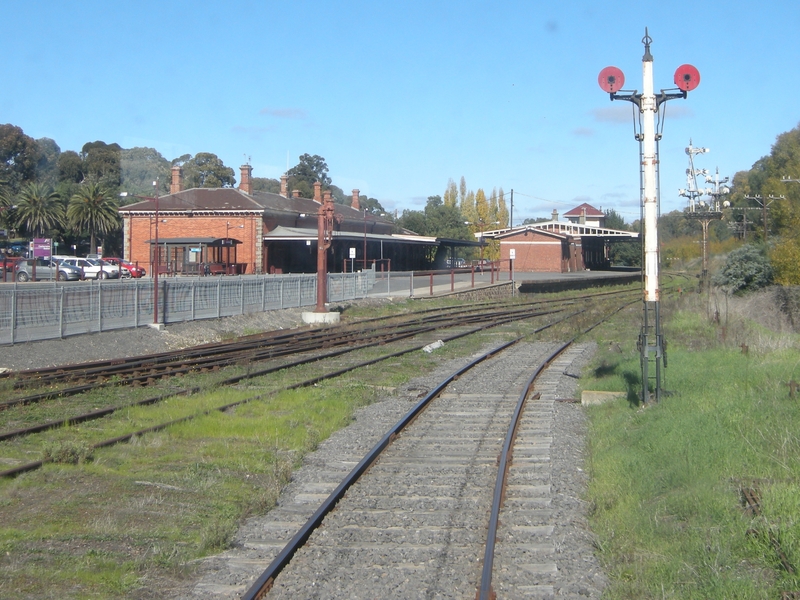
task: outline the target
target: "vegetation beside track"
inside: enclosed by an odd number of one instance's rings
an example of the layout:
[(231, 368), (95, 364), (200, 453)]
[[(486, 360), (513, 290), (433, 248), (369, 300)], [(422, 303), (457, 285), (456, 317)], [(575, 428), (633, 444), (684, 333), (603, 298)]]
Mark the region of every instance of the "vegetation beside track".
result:
[[(48, 432), (45, 445), (35, 436), (1, 442), (2, 457), (33, 461), (46, 455), (63, 461), (0, 483), (0, 597), (38, 597), (82, 598), (131, 597), (144, 598), (169, 597), (192, 577), (193, 568), (202, 557), (227, 547), (236, 529), (248, 515), (268, 509), (304, 455), (333, 432), (351, 421), (354, 410), (390, 393), (394, 387), (432, 370), (444, 360), (473, 354), (481, 347), (520, 335), (532, 335), (533, 329), (556, 316), (517, 323), (450, 342), (432, 354), (414, 352), (302, 390), (270, 395), (270, 391), (341, 365), (308, 365), (249, 380), (228, 389), (214, 387), (221, 374), (192, 374), (162, 382), (140, 394), (200, 385), (209, 391), (185, 397), (178, 396), (149, 407), (125, 408), (110, 417)], [(267, 396), (221, 413), (217, 412), (115, 446), (91, 451), (91, 444), (113, 435), (260, 394)], [(2, 417), (5, 427), (54, 416), (60, 405), (96, 406), (121, 390), (108, 388), (48, 404), (24, 406), (6, 411)], [(457, 304), (452, 301), (407, 303), (371, 314), (358, 308), (360, 319)], [(541, 335), (554, 340), (571, 332), (565, 323)], [(361, 361), (377, 356), (379, 348), (358, 351)], [(240, 366), (224, 370), (228, 374), (246, 370)]]
[[(592, 370), (581, 382), (582, 389), (627, 391), (627, 398), (590, 409), (591, 524), (596, 535), (598, 552), (612, 581), (606, 595), (610, 599), (670, 598), (780, 598), (782, 593), (800, 591), (800, 391), (791, 399), (789, 381), (800, 381), (800, 335), (775, 331), (782, 318), (770, 300), (753, 296), (742, 298), (690, 293), (664, 301), (665, 333), (668, 344), (668, 367), (665, 372), (667, 396), (659, 405), (639, 406), (640, 366), (636, 345), (639, 323), (621, 317), (593, 332), (600, 345)], [(761, 501), (756, 509), (744, 501), (748, 494)]]

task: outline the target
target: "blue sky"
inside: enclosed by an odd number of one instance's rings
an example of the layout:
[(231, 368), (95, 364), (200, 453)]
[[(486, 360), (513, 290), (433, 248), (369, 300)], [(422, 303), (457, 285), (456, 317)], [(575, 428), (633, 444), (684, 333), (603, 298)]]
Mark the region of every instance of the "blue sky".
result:
[(619, 211), (629, 222), (639, 217), (638, 143), (634, 140), (630, 103), (610, 101), (597, 85), (598, 71), (611, 64), (624, 70), (627, 89), (641, 89), (642, 36), (650, 28), (656, 89), (673, 87), (673, 72), (686, 62), (699, 68), (702, 83), (686, 100), (669, 101), (660, 149), (662, 213), (686, 206), (676, 190), (685, 186), (687, 142), (710, 148), (695, 164), (729, 177), (768, 154), (777, 136), (800, 123), (800, 5), (795, 1), (739, 2), (538, 2), (428, 1), (383, 2), (294, 0), (85, 2), (7, 1), (0, 12), (0, 41), (5, 59), (0, 64), (0, 122), (18, 125), (33, 138), (51, 137), (65, 150), (78, 150), (89, 140), (157, 148), (168, 160), (186, 153), (213, 152), (235, 171), (248, 159), (256, 176), (277, 178), (305, 152), (325, 157), (334, 183), (347, 192), (355, 187), (380, 201), (387, 210), (422, 209), (428, 195), (443, 194), (449, 178), (465, 177), (469, 189), (514, 188), (514, 221), (565, 211), (582, 202)]

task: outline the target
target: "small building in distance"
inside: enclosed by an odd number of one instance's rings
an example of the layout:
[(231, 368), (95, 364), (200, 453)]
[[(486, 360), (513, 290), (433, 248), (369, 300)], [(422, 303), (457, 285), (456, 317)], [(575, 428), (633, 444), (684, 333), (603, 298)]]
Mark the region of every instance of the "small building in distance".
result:
[(595, 208), (587, 203), (584, 203), (566, 212), (563, 216), (568, 222), (576, 224), (588, 225), (601, 228), (605, 227), (605, 215), (602, 211)]
[(561, 273), (585, 270), (602, 270), (610, 268), (609, 251), (610, 244), (638, 238), (638, 233), (605, 228), (598, 223), (604, 222), (604, 214), (588, 204), (583, 204), (569, 211), (565, 215), (574, 215), (567, 221), (559, 221), (557, 210), (552, 213), (553, 220), (492, 231), (483, 232), (484, 237), (498, 240), (500, 244), (500, 261), (506, 264), (514, 250), (514, 271), (519, 272), (550, 272)]

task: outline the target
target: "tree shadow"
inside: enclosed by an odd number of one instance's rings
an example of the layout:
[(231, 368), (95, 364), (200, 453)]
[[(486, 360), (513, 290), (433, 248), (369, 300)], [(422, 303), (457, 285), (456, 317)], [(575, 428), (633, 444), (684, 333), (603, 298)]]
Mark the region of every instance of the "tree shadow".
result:
[(621, 373), (626, 384), (627, 392), (627, 399), (631, 408), (639, 407), (642, 403), (639, 391), (641, 387), (641, 374), (629, 371)]
[(604, 361), (594, 370), (594, 377), (599, 378), (605, 377), (615, 373), (619, 365), (618, 363), (610, 364)]

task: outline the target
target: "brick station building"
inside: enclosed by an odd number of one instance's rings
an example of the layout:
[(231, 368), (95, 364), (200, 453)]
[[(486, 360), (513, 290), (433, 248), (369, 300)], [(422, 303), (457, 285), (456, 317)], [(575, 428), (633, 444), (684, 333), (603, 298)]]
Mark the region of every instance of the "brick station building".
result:
[(515, 272), (554, 272), (561, 273), (585, 270), (601, 270), (610, 268), (608, 248), (611, 243), (638, 238), (639, 233), (609, 229), (602, 226), (604, 214), (588, 204), (584, 204), (566, 213), (570, 221), (559, 221), (557, 211), (553, 211), (552, 220), (505, 229), (484, 232), (484, 237), (498, 240), (500, 244), (500, 259), (506, 265), (513, 249), (515, 254), (514, 267)]
[[(281, 193), (277, 194), (252, 190), (252, 166), (242, 165), (239, 188), (202, 188), (184, 189), (181, 167), (173, 167), (169, 194), (158, 198), (158, 251), (155, 250), (156, 226), (156, 202), (150, 198), (118, 209), (123, 221), (123, 253), (127, 261), (152, 266), (155, 259), (162, 274), (262, 274), (315, 272), (317, 256), (317, 213), (323, 201), (321, 185), (317, 182), (313, 199), (303, 198), (296, 192), (288, 194), (288, 176), (281, 177)], [(369, 267), (379, 270), (407, 270), (431, 268), (439, 245), (438, 240), (408, 231), (396, 231), (393, 222), (359, 209), (359, 190), (353, 190), (351, 206), (335, 204), (333, 242), (328, 262), (330, 272)]]

